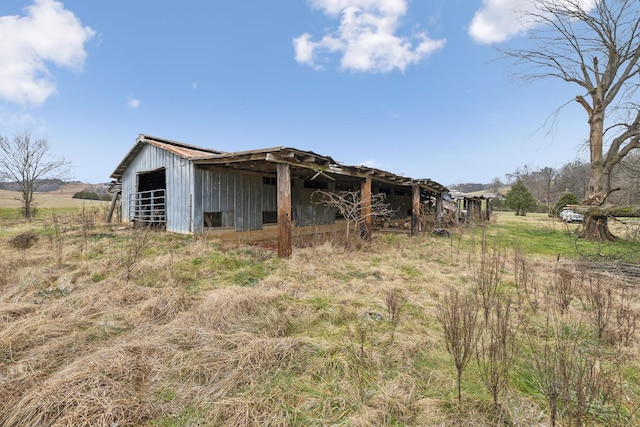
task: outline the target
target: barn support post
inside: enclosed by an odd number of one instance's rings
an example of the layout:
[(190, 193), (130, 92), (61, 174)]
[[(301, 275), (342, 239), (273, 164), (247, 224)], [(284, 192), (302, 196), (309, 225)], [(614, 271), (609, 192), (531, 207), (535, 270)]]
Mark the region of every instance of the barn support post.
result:
[(287, 258), (291, 256), (292, 252), (292, 229), (291, 208), (292, 204), (291, 187), (291, 180), (289, 164), (283, 163), (277, 163), (277, 216), (278, 238), (278, 256), (282, 258)]
[(479, 208), (478, 209), (478, 204), (476, 200), (472, 200), (471, 204), (472, 208), (471, 212), (472, 216), (472, 221), (473, 223), (477, 223), (479, 218), (480, 218), (477, 212)]
[(456, 199), (454, 202), (454, 224), (456, 227), (460, 225), (460, 201)]
[(361, 235), (363, 240), (371, 240), (373, 225), (373, 221), (371, 201), (372, 195), (372, 182), (370, 178), (366, 178), (361, 184), (361, 196), (362, 200), (361, 207), (361, 216), (363, 219), (363, 228), (361, 231)]
[(470, 225), (474, 222), (473, 209), (473, 201), (465, 197), (463, 201), (463, 209), (467, 211), (466, 212), (465, 221), (466, 225)]
[(436, 227), (438, 228), (442, 227), (443, 211), (443, 199), (441, 194), (436, 195), (436, 219), (435, 217)]
[(117, 203), (117, 201), (120, 195), (120, 191), (118, 191), (113, 193), (108, 212), (106, 217), (106, 221), (107, 223), (111, 223), (113, 214)]
[(420, 231), (420, 187), (417, 185), (413, 185), (412, 190), (412, 219), (411, 224), (412, 226), (411, 231), (411, 235), (418, 235)]

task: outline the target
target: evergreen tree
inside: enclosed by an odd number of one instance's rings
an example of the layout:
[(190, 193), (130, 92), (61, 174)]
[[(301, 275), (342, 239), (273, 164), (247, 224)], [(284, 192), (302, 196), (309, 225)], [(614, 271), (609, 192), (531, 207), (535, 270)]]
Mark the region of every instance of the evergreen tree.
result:
[(517, 216), (525, 216), (527, 211), (533, 210), (537, 205), (536, 200), (521, 180), (518, 180), (507, 194), (505, 199), (505, 203), (508, 208), (514, 210)]
[(555, 205), (553, 211), (553, 213), (556, 217), (562, 209), (563, 208), (567, 205), (577, 205), (579, 202), (576, 196), (572, 193), (566, 193), (561, 197)]

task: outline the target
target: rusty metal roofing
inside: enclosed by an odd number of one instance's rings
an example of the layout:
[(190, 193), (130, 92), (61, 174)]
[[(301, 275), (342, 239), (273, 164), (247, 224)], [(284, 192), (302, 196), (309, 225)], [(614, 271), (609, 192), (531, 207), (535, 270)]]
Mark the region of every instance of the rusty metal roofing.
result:
[(181, 157), (188, 159), (216, 154), (221, 154), (225, 152), (195, 146), (179, 142), (152, 136), (140, 134), (136, 140), (134, 147), (126, 154), (124, 158), (111, 175), (112, 178), (117, 179), (121, 178), (126, 169), (140, 152), (147, 143), (171, 152)]
[(143, 135), (145, 141), (152, 145), (162, 148), (175, 154), (182, 158), (191, 159), (206, 156), (225, 154), (224, 152), (195, 146), (174, 141), (161, 139), (160, 138)]
[(411, 186), (416, 185), (435, 193), (448, 193), (448, 188), (430, 179), (416, 179), (365, 166), (348, 166), (340, 164), (330, 157), (311, 152), (288, 147), (276, 147), (235, 152), (226, 152), (203, 148), (169, 140), (141, 134), (137, 139), (135, 145), (112, 174), (112, 178), (120, 178), (137, 154), (141, 151), (145, 144), (150, 144), (171, 152), (196, 164), (216, 166), (232, 167), (242, 170), (273, 172), (275, 163), (287, 163), (299, 170), (312, 170), (320, 173), (361, 178), (369, 178), (373, 180), (399, 186)]

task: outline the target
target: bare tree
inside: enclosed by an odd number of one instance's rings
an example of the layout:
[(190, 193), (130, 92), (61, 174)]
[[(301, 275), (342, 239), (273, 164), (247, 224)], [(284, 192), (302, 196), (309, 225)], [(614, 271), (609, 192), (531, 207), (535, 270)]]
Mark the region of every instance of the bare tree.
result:
[(636, 205), (640, 204), (640, 152), (627, 155), (614, 172), (612, 177), (613, 185), (621, 188), (621, 191), (612, 195), (613, 202), (624, 205)]
[(580, 160), (575, 160), (577, 161), (570, 162), (562, 166), (559, 171), (556, 180), (556, 187), (561, 194), (572, 193), (579, 199), (583, 199), (585, 197), (589, 176), (590, 165)]
[(372, 194), (368, 209), (363, 209), (364, 203), (360, 196), (360, 191), (343, 191), (336, 193), (330, 191), (316, 190), (313, 195), (319, 195), (320, 199), (317, 203), (334, 209), (347, 221), (346, 242), (348, 247), (351, 228), (357, 231), (364, 223), (367, 219), (380, 219), (392, 217), (396, 214), (396, 211), (392, 210), (386, 200), (386, 195), (383, 193)]
[(551, 210), (551, 207), (553, 204), (551, 200), (551, 194), (553, 185), (558, 172), (556, 169), (549, 167), (544, 167), (539, 170), (539, 173), (544, 183), (545, 193), (545, 203), (548, 210)]
[[(631, 100), (637, 89), (637, 77), (640, 72), (640, 3), (636, 0), (603, 0), (588, 2), (581, 0), (536, 0), (533, 11), (525, 13), (533, 27), (530, 33), (533, 43), (533, 48), (508, 50), (507, 55), (526, 67), (521, 74), (531, 80), (552, 78), (561, 80), (578, 86), (582, 90), (575, 99), (588, 115), (589, 131), (590, 173), (584, 205), (601, 206), (615, 189), (611, 187), (611, 172), (629, 152), (640, 147), (640, 108)], [(594, 240), (611, 240), (615, 238), (609, 230), (606, 216), (586, 215), (582, 236)]]
[(57, 158), (52, 155), (47, 139), (33, 139), (28, 131), (16, 135), (12, 140), (0, 135), (0, 180), (17, 184), (21, 195), (22, 207), (24, 218), (32, 217), (34, 193), (49, 180), (64, 180), (68, 178), (70, 163), (63, 158)]

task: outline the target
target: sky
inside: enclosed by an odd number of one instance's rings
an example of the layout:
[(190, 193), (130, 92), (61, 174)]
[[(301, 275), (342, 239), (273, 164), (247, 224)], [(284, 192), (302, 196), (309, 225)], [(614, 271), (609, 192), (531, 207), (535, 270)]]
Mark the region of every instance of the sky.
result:
[(281, 146), (313, 151), (347, 165), (366, 165), (413, 178), (428, 178), (448, 186), (467, 182), (488, 183), (520, 168), (558, 167), (585, 156), (584, 144), (588, 137), (587, 115), (574, 100), (580, 88), (551, 79), (530, 83), (516, 77), (512, 64), (500, 57), (499, 50), (527, 45), (526, 31), (513, 6), (528, 7), (530, 0), (249, 0), (220, 1), (186, 0), (1, 0), (0, 5), (0, 135), (11, 138), (28, 130), (33, 138), (46, 138), (53, 154), (72, 163), (72, 179), (93, 184), (107, 182), (140, 133), (229, 152)]

